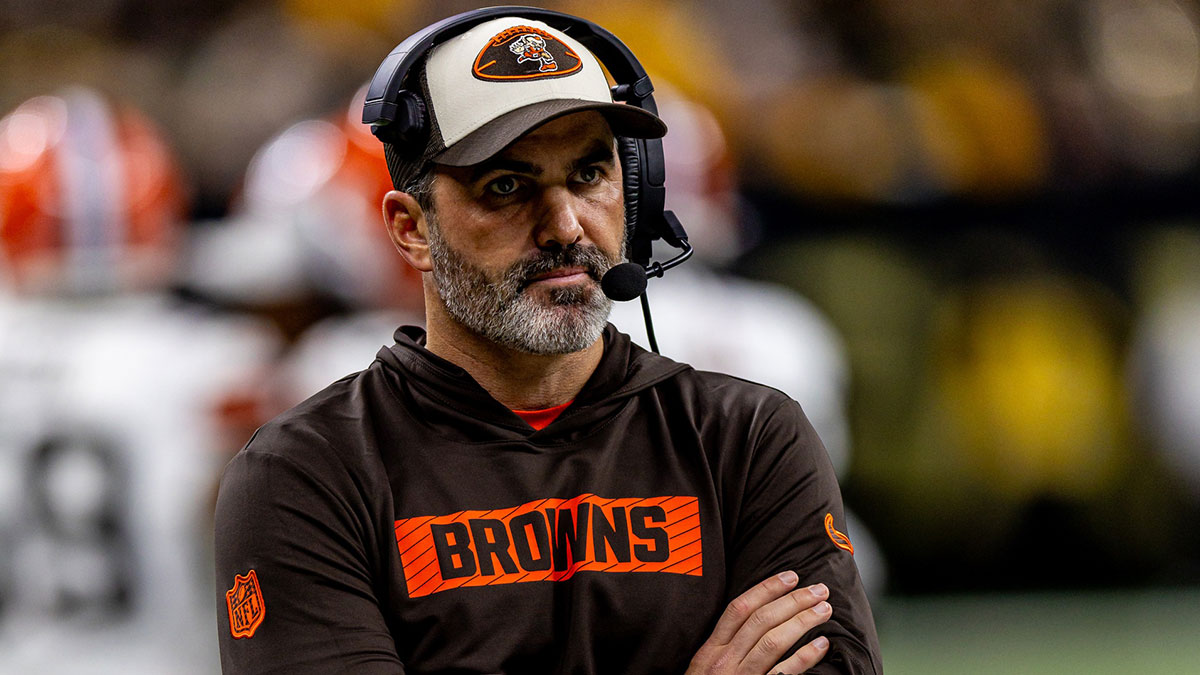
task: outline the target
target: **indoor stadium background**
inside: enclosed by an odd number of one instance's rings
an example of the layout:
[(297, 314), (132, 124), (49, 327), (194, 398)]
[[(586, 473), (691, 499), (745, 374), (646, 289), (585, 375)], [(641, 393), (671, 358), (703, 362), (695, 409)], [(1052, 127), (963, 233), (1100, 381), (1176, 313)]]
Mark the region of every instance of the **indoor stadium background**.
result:
[[(622, 37), (652, 73), (667, 123), (668, 199), (692, 234), (701, 258), (648, 287), (664, 354), (769, 382), (800, 400), (838, 466), (889, 673), (1200, 673), (1200, 21), (1195, 0), (808, 0), (532, 2), (588, 17)], [(378, 198), (387, 187), (379, 147), (355, 119), (355, 97), (385, 54), (407, 33), (478, 3), (302, 0), (0, 0), (0, 673), (216, 672), (211, 503), (221, 467), (264, 419), (370, 361), (396, 325), (420, 316), (420, 295), (379, 228)], [(617, 325), (637, 335), (637, 313), (621, 307)]]

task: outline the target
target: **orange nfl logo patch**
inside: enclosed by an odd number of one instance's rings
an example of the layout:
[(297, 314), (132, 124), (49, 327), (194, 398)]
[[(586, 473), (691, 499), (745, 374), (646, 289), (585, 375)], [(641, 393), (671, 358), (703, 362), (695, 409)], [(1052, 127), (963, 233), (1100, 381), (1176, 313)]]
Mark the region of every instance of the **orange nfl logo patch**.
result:
[(530, 26), (514, 26), (492, 37), (477, 56), (472, 69), (474, 76), (482, 80), (503, 81), (524, 80), (567, 76), (582, 69), (582, 62), (579, 56), (549, 32)]
[(234, 587), (226, 592), (230, 629), (234, 639), (251, 638), (265, 617), (265, 605), (255, 570), (251, 569), (246, 575), (235, 575)]

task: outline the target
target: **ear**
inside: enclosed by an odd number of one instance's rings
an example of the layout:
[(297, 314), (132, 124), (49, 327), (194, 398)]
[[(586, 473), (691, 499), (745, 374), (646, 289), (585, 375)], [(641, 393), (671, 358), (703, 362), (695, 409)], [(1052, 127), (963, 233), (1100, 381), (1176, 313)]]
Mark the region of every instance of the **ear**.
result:
[(425, 215), (423, 210), (412, 196), (407, 193), (394, 190), (386, 194), (383, 201), (383, 213), (388, 234), (402, 257), (413, 267), (421, 272), (428, 272), (432, 269)]

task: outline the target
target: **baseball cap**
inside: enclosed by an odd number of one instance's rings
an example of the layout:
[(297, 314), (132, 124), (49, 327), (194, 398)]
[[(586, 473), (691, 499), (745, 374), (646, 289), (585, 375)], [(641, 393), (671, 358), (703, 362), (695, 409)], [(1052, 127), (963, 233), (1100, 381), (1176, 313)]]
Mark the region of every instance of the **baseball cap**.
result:
[(480, 24), (432, 49), (427, 59), (422, 79), (433, 129), (428, 153), (434, 163), (467, 167), (488, 159), (534, 128), (554, 118), (577, 111), (596, 110), (605, 116), (615, 135), (636, 138), (662, 138), (667, 127), (655, 114), (637, 107), (613, 101), (609, 84), (597, 58), (578, 41), (542, 22), (519, 17), (503, 17)]

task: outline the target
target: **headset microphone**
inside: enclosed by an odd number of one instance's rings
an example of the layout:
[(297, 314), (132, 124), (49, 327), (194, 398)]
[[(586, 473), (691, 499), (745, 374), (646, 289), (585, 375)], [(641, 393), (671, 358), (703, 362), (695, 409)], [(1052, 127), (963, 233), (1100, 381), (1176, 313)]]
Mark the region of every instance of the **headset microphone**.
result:
[(635, 263), (626, 262), (614, 266), (601, 278), (601, 287), (604, 294), (612, 300), (624, 302), (635, 299), (645, 291), (647, 284), (648, 277), (645, 269)]

